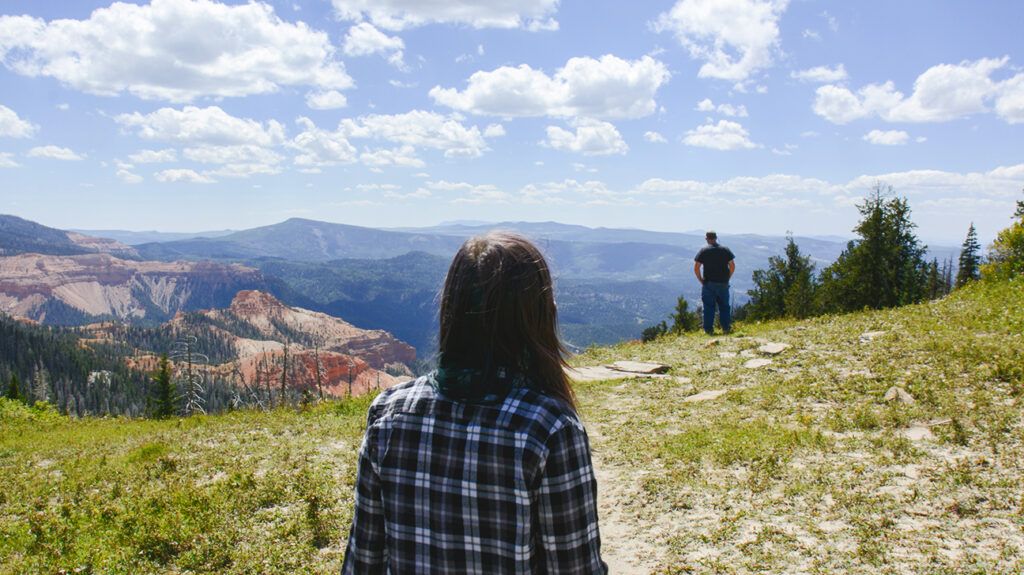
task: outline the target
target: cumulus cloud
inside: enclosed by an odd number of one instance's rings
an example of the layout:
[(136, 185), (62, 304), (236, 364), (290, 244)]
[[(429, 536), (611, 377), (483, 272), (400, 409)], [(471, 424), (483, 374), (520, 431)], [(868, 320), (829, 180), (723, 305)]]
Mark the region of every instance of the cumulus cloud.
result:
[(574, 124), (575, 133), (556, 126), (547, 126), (547, 139), (542, 144), (557, 150), (567, 151), (589, 155), (601, 155), (626, 154), (629, 149), (618, 130), (611, 123), (595, 120), (580, 120)]
[(12, 110), (3, 105), (0, 105), (0, 137), (23, 138), (32, 137), (39, 128), (26, 120), (22, 119)]
[(360, 22), (350, 28), (344, 40), (343, 50), (346, 55), (355, 57), (376, 54), (385, 55), (390, 63), (400, 69), (405, 69), (404, 56), (404, 43), (402, 39), (396, 36), (388, 36), (368, 22)]
[(704, 112), (715, 112), (730, 117), (748, 117), (748, 112), (745, 106), (741, 104), (735, 106), (727, 103), (716, 106), (711, 99), (707, 98), (700, 101), (695, 109)]
[(427, 182), (423, 189), (434, 192), (438, 195), (456, 196), (449, 201), (456, 204), (508, 203), (512, 196), (506, 192), (491, 184), (473, 184), (465, 182), (452, 182), (444, 180)]
[(1014, 77), (1002, 83), (998, 91), (995, 109), (997, 114), (1010, 124), (1024, 123), (1024, 74), (1019, 74)]
[(158, 172), (154, 174), (155, 179), (161, 182), (168, 183), (177, 183), (177, 182), (206, 184), (215, 183), (214, 179), (190, 169), (169, 169)]
[(436, 86), (428, 93), (436, 103), (461, 111), (475, 114), (508, 117), (552, 116), (557, 117), (635, 118), (653, 114), (657, 107), (654, 98), (657, 91), (671, 77), (664, 63), (647, 56), (633, 62), (612, 55), (605, 55), (598, 59), (583, 57), (572, 58), (552, 76), (523, 64), (517, 67), (504, 66), (491, 71), (479, 71), (471, 75), (465, 90)]
[[(913, 93), (908, 97), (896, 89), (893, 82), (866, 85), (855, 92), (845, 87), (830, 84), (817, 88), (813, 111), (834, 124), (843, 124), (860, 118), (877, 117), (889, 122), (943, 122), (989, 111), (988, 101), (996, 99), (996, 113), (1009, 122), (1014, 122), (1013, 99), (1006, 94), (1014, 93), (1014, 86), (1022, 82), (1019, 75), (1002, 83), (991, 79), (992, 74), (1006, 66), (1008, 57), (996, 59), (988, 58), (954, 64), (942, 64), (929, 68), (915, 80)], [(1016, 93), (1019, 98), (1019, 87)]]
[(896, 145), (905, 145), (909, 139), (909, 134), (904, 131), (896, 130), (884, 131), (876, 129), (864, 134), (863, 139), (871, 144), (891, 146)]
[(368, 20), (378, 27), (390, 30), (399, 30), (436, 23), (460, 24), (478, 28), (521, 28), (532, 31), (557, 30), (558, 24), (552, 17), (557, 10), (559, 0), (525, 0), (514, 2), (503, 0), (447, 0), (442, 2), (415, 0), (332, 0), (336, 13), (341, 19), (357, 21)]
[(306, 103), (309, 108), (318, 110), (337, 109), (347, 107), (347, 98), (341, 93), (335, 90), (331, 90), (324, 92), (308, 92), (305, 98)]
[(118, 115), (113, 119), (126, 130), (133, 131), (143, 139), (189, 143), (234, 144), (249, 144), (267, 146), (281, 142), (284, 138), (284, 126), (273, 119), (264, 124), (255, 120), (235, 117), (216, 106), (204, 108), (187, 106), (182, 109), (163, 108), (148, 114), (135, 113)]
[(0, 152), (0, 168), (12, 168), (20, 166), (13, 158), (13, 154), (5, 152)]
[(661, 14), (653, 24), (655, 31), (672, 33), (689, 52), (692, 58), (704, 61), (697, 76), (743, 82), (756, 72), (771, 66), (779, 49), (779, 19), (788, 5), (788, 0), (679, 0), (668, 12)]
[(275, 151), (260, 146), (250, 145), (201, 145), (196, 147), (186, 148), (183, 152), (183, 156), (188, 160), (199, 163), (220, 165), (208, 174), (220, 177), (242, 178), (257, 175), (267, 175), (280, 173), (281, 169), (277, 166), (285, 159)]
[(843, 64), (840, 64), (835, 67), (821, 66), (813, 67), (808, 69), (792, 72), (791, 77), (803, 82), (818, 83), (833, 83), (845, 81), (848, 77), (848, 75)]
[(392, 166), (416, 168), (425, 167), (425, 162), (416, 156), (416, 149), (410, 145), (406, 145), (393, 148), (386, 148), (370, 150), (364, 152), (360, 154), (360, 160), (363, 164), (373, 167)]
[(357, 158), (357, 150), (348, 140), (344, 133), (320, 129), (309, 119), (304, 117), (297, 119), (297, 123), (303, 131), (286, 144), (298, 153), (293, 160), (296, 165), (307, 168), (315, 168), (340, 164), (346, 164), (355, 162)]
[(116, 175), (119, 179), (125, 183), (130, 184), (136, 184), (141, 183), (144, 179), (143, 177), (137, 174), (132, 172), (126, 168), (121, 168), (117, 170)]
[(658, 132), (654, 131), (648, 131), (644, 133), (644, 139), (651, 143), (666, 143), (667, 141), (665, 137)]
[(144, 149), (128, 156), (131, 162), (143, 164), (146, 163), (160, 163), (177, 161), (177, 152), (173, 149), (152, 150)]
[(757, 145), (750, 141), (748, 133), (741, 124), (726, 120), (720, 120), (717, 124), (707, 123), (687, 132), (683, 139), (683, 143), (690, 146), (707, 148), (726, 151), (727, 150), (748, 149), (757, 147)]
[(29, 150), (27, 154), (30, 157), (46, 158), (65, 161), (78, 161), (84, 159), (84, 155), (81, 155), (68, 148), (51, 145), (34, 147)]
[(0, 16), (0, 62), (19, 75), (51, 77), (75, 89), (92, 94), (110, 96), (125, 92), (143, 98), (187, 103), (201, 97), (236, 97), (274, 92), (284, 86), (311, 86), (326, 90), (351, 88), (352, 83), (327, 33), (311, 29), (307, 24), (282, 21), (270, 5), (259, 1), (231, 6), (210, 0), (154, 0), (148, 4), (117, 3), (96, 10), (85, 20), (64, 19), (48, 21), (27, 16)]

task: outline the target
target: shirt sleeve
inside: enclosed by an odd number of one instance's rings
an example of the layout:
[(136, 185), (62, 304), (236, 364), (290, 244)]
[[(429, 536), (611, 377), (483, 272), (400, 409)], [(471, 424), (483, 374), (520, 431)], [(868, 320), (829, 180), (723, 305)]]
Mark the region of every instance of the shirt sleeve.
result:
[(702, 248), (696, 255), (694, 259), (695, 262), (704, 263), (703, 258), (705, 252)]
[(540, 481), (538, 502), (539, 530), (537, 546), (544, 572), (552, 574), (607, 574), (607, 565), (600, 559), (600, 539), (598, 526), (597, 489), (587, 436), (581, 425), (572, 421), (556, 432), (548, 440), (548, 454)]
[[(359, 454), (356, 483), (353, 520), (341, 571), (343, 575), (384, 574), (386, 570), (387, 557), (385, 548), (386, 540), (379, 473), (375, 466), (375, 429), (368, 425)], [(370, 418), (373, 419), (372, 408)]]
[(727, 248), (726, 250), (728, 254), (727, 263), (728, 261), (732, 261), (736, 258), (735, 257), (733, 253), (730, 249)]

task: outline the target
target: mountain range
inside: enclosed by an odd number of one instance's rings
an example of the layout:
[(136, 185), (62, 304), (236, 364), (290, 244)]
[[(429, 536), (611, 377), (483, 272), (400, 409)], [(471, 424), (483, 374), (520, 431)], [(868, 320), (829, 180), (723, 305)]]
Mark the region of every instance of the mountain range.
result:
[[(294, 218), (272, 225), (199, 237), (156, 236), (162, 241), (140, 241), (153, 238), (152, 232), (61, 231), (9, 216), (0, 216), (0, 248), (7, 257), (0, 259), (0, 310), (51, 323), (81, 323), (98, 318), (164, 322), (178, 312), (228, 306), (237, 290), (254, 289), (272, 294), (287, 304), (334, 315), (363, 328), (387, 330), (428, 356), (435, 345), (437, 298), (451, 257), (466, 238), (493, 229), (516, 231), (536, 241), (549, 259), (555, 279), (562, 334), (573, 349), (635, 338), (644, 327), (667, 317), (680, 294), (696, 306), (700, 288), (692, 274), (692, 257), (705, 243), (701, 232), (658, 232), (634, 229), (593, 228), (550, 222), (453, 222), (425, 228), (380, 229)], [(736, 254), (738, 270), (732, 285), (737, 302), (745, 301), (753, 270), (765, 267), (769, 257), (783, 253), (786, 237), (723, 233), (721, 239)], [(837, 258), (847, 243), (826, 238), (795, 237), (802, 250), (821, 269)], [(934, 247), (928, 255), (943, 260), (957, 256), (955, 248)], [(97, 239), (103, 232), (120, 239)]]

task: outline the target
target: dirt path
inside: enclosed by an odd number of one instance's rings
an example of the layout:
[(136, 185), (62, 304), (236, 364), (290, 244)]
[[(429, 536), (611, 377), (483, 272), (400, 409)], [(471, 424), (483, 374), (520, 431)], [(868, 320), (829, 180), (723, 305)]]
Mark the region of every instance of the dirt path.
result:
[(599, 456), (595, 455), (594, 462), (598, 484), (600, 524), (602, 547), (602, 557), (609, 567), (609, 574), (638, 575), (647, 575), (655, 569), (657, 552), (651, 543), (653, 534), (641, 525), (638, 519), (631, 516), (628, 510), (629, 504), (636, 495), (637, 487), (634, 479), (630, 479), (624, 472), (603, 462)]

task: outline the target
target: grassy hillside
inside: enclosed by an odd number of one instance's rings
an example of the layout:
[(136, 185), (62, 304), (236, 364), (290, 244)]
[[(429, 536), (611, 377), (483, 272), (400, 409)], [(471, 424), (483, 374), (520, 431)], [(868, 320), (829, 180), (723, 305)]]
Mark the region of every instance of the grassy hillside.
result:
[[(1011, 284), (971, 286), (940, 302), (887, 311), (740, 327), (736, 335), (714, 339), (692, 336), (592, 350), (574, 360), (580, 366), (622, 359), (657, 360), (674, 366), (669, 379), (583, 383), (577, 388), (598, 467), (605, 555), (615, 572), (636, 573), (1017, 573), (1024, 570), (1024, 438), (1020, 404), (1024, 388), (1024, 281)], [(73, 421), (0, 402), (0, 573), (336, 573), (349, 521), (355, 458), (368, 398), (298, 412), (242, 413), (161, 422), (99, 419)], [(769, 340), (791, 345), (763, 368), (743, 367)], [(913, 404), (883, 399), (893, 385), (905, 389)], [(708, 391), (713, 400), (683, 400)]]

